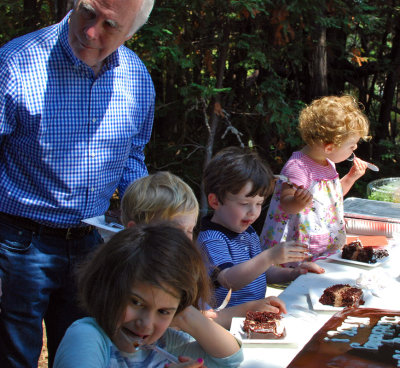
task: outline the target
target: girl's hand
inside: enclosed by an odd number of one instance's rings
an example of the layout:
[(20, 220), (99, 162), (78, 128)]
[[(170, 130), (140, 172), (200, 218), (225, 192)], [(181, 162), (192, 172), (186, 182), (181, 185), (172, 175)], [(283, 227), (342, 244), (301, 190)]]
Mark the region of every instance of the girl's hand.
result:
[(280, 205), (285, 212), (289, 214), (296, 214), (312, 203), (312, 194), (308, 190), (303, 188), (303, 186), (297, 186), (292, 183), (283, 183), (282, 186), (280, 201)]
[(289, 242), (284, 242), (277, 245), (265, 251), (265, 252), (269, 252), (269, 256), (273, 264), (280, 264), (290, 262), (300, 262), (308, 257), (308, 249), (304, 245), (298, 244), (293, 241), (287, 241)]
[(204, 364), (204, 362), (202, 358), (200, 358), (196, 360), (194, 360), (188, 357), (181, 356), (178, 358), (181, 363), (173, 363), (167, 364), (166, 363), (165, 368), (207, 368)]
[(304, 208), (312, 203), (312, 198), (313, 198), (312, 194), (306, 189), (302, 187), (304, 186), (300, 186), (296, 188), (296, 189), (293, 196), (296, 203), (303, 208)]
[(353, 164), (348, 174), (350, 179), (351, 178), (354, 182), (355, 181), (364, 175), (368, 167), (366, 162), (362, 160), (355, 156), (354, 157)]
[(319, 266), (314, 262), (304, 262), (299, 265), (292, 270), (293, 281), (295, 279), (299, 276), (306, 273), (311, 272), (315, 273), (320, 274), (325, 272), (324, 268), (323, 268)]

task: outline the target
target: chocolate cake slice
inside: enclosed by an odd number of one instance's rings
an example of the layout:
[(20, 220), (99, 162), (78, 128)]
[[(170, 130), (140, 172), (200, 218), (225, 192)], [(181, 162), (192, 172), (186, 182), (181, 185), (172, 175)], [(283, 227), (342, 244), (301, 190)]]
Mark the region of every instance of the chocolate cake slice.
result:
[(321, 304), (333, 306), (338, 307), (357, 307), (365, 303), (362, 298), (363, 294), (362, 290), (359, 288), (350, 286), (349, 284), (336, 284), (325, 289), (322, 295), (319, 300)]
[(358, 240), (357, 240), (345, 245), (342, 249), (342, 258), (371, 264), (376, 262), (377, 260), (388, 256), (388, 251), (385, 249), (375, 249), (371, 247), (363, 247), (362, 243)]
[(276, 313), (252, 311), (248, 311), (246, 314), (246, 318), (243, 324), (243, 330), (246, 334), (248, 339), (277, 339), (283, 337), (285, 334), (285, 330), (281, 315)]

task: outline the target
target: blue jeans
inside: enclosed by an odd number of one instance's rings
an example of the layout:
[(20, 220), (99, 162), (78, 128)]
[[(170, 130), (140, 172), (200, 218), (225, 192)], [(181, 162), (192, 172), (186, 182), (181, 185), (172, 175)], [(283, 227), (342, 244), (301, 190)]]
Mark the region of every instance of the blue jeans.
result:
[(76, 264), (82, 261), (89, 252), (102, 242), (102, 238), (96, 230), (79, 240), (67, 240), (53, 236), (38, 234), (4, 221), (0, 221), (0, 275), (3, 293), (0, 303), (0, 367), (26, 368), (37, 367), (42, 345), (42, 320), (44, 319), (46, 327), (49, 358), (49, 367), (51, 367), (58, 346), (66, 330), (72, 322), (84, 316), (83, 311), (78, 308), (77, 304), (74, 272)]

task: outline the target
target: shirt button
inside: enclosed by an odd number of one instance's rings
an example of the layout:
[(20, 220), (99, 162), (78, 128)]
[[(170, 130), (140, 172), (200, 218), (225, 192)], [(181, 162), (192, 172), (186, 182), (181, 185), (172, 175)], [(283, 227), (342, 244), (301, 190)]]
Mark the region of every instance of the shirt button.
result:
[(91, 190), (91, 192), (94, 192), (95, 189), (92, 187)]
[(240, 239), (243, 240), (246, 238), (243, 236), (242, 235)]
[(96, 118), (94, 118), (93, 117), (92, 122), (96, 122)]

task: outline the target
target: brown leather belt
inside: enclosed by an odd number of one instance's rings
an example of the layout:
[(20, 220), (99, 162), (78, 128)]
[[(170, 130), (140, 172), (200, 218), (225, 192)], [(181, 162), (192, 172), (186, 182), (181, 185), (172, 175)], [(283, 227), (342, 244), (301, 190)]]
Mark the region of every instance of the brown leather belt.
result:
[(36, 222), (30, 219), (0, 212), (0, 221), (19, 227), (21, 227), (27, 230), (37, 233), (37, 234), (53, 236), (62, 238), (66, 240), (80, 239), (89, 234), (94, 230), (94, 226), (77, 227), (61, 228), (50, 227)]

